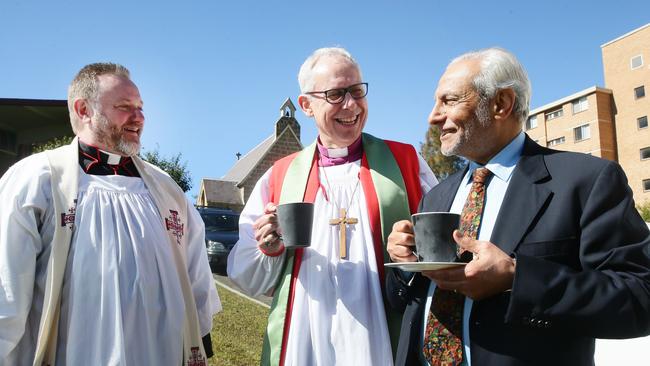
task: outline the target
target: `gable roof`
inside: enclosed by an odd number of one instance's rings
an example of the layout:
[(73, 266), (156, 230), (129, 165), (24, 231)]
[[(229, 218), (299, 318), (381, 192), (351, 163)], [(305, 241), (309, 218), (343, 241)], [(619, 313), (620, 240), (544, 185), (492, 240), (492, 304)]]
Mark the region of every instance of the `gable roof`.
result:
[(240, 189), (236, 186), (238, 182), (203, 178), (201, 182), (200, 194), (205, 193), (206, 203), (216, 202), (228, 204), (240, 205), (244, 204)]
[(272, 134), (236, 162), (232, 167), (221, 179), (227, 181), (231, 181), (239, 183), (252, 171), (269, 149), (272, 147), (275, 140), (275, 134)]

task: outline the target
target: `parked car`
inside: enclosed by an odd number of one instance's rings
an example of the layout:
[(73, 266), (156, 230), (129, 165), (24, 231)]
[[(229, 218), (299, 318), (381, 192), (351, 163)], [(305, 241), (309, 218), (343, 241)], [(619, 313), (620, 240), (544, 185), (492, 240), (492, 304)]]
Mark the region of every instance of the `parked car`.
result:
[(239, 214), (229, 209), (199, 206), (197, 208), (205, 224), (205, 239), (207, 252), (211, 268), (215, 271), (220, 272), (225, 272), (226, 268), (228, 254), (239, 238), (238, 229)]

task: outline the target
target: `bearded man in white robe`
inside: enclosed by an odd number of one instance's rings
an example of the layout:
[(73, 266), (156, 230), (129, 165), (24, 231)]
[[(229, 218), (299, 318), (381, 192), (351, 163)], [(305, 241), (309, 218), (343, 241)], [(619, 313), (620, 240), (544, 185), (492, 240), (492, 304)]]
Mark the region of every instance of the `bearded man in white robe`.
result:
[(72, 127), (76, 136), (71, 145), (33, 155), (18, 162), (7, 171), (0, 180), (0, 365), (205, 365), (207, 356), (212, 353), (209, 337), (213, 317), (221, 308), (205, 251), (204, 226), (199, 214), (180, 189), (167, 174), (137, 157), (144, 125), (143, 104), (138, 89), (124, 66), (108, 63), (86, 65), (77, 75), (69, 87), (68, 102)]
[[(319, 135), (315, 142), (301, 151), (278, 161), (257, 182), (240, 217), (240, 238), (228, 257), (228, 276), (247, 293), (252, 295), (273, 292), (274, 298), (265, 338), (262, 359), (262, 365), (393, 365), (392, 349), (399, 329), (399, 314), (392, 314), (384, 305), (383, 287), (386, 237), (393, 223), (415, 211), (421, 195), (438, 182), (427, 165), (411, 145), (383, 140), (362, 132), (368, 113), (367, 95), (368, 85), (362, 78), (360, 67), (348, 52), (341, 48), (318, 49), (304, 62), (299, 74), (301, 93), (298, 99), (301, 109), (315, 120)], [(277, 204), (297, 201), (313, 202), (315, 206), (310, 247), (301, 249), (286, 249), (280, 235), (275, 212)], [(396, 127), (407, 121), (392, 121)]]

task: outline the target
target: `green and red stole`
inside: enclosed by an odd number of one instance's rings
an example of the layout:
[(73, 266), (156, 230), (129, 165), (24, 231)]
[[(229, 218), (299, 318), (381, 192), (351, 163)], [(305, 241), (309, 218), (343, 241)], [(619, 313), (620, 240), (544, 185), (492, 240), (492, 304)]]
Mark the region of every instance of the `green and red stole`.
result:
[[(361, 162), (360, 179), (366, 199), (380, 282), (383, 290), (384, 278), (384, 263), (389, 260), (385, 244), (394, 222), (410, 218), (410, 214), (416, 212), (422, 194), (419, 176), (419, 164), (417, 153), (413, 146), (396, 142), (382, 140), (365, 133), (362, 135), (363, 153)], [(276, 366), (284, 364), (294, 298), (295, 287), (302, 260), (303, 248), (287, 252), (282, 273), (275, 288), (274, 295), (265, 336), (261, 364)], [(319, 186), (316, 146), (316, 141), (303, 150), (279, 160), (273, 165), (270, 180), (271, 201), (277, 204), (292, 202), (314, 202)], [(384, 300), (388, 325), (394, 353), (396, 349), (402, 315), (393, 313)]]

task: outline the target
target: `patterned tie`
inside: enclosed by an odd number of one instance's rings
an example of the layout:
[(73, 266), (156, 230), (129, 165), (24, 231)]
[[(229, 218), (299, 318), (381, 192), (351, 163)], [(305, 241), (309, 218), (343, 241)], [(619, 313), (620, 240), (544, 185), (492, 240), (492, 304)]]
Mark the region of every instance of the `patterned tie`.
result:
[[(424, 356), (431, 366), (444, 365), (454, 366), (461, 365), (463, 358), (462, 329), (462, 316), (465, 297), (461, 294), (448, 290), (436, 289), (429, 312), (423, 350)], [(478, 231), (480, 224), (485, 196), (485, 183), (492, 173), (486, 168), (477, 168), (473, 175), (473, 183), (462, 211), (459, 230), (463, 235), (477, 238)], [(467, 253), (471, 259), (471, 253)]]

